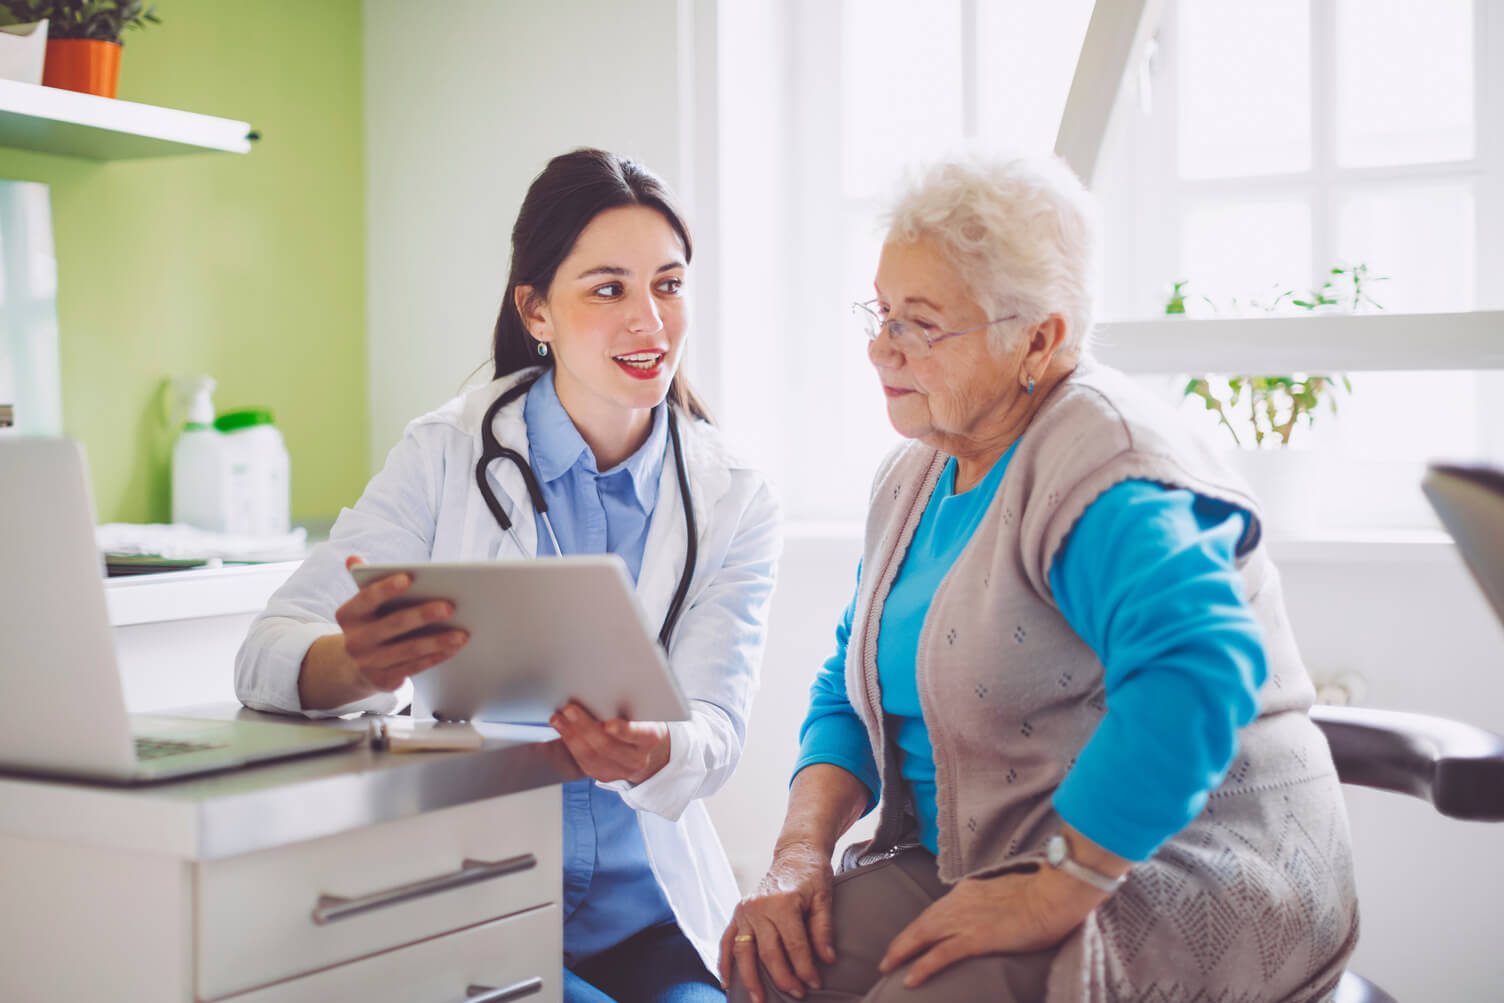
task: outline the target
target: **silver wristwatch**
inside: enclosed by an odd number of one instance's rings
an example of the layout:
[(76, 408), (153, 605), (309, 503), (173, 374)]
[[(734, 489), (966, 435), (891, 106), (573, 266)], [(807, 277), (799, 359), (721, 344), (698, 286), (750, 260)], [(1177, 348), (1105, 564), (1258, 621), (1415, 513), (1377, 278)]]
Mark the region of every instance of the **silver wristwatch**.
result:
[(1045, 850), (1047, 862), (1053, 867), (1080, 881), (1104, 892), (1111, 893), (1117, 890), (1127, 878), (1126, 874), (1115, 877), (1099, 872), (1084, 865), (1072, 858), (1068, 843), (1062, 834), (1057, 833), (1048, 840)]

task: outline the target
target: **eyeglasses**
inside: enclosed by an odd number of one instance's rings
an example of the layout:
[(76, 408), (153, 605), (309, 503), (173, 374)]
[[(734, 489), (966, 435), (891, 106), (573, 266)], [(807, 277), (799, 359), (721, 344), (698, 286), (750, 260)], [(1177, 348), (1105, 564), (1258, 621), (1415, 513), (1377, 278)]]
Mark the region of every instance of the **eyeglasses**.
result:
[(979, 331), (996, 324), (1016, 319), (1019, 314), (998, 318), (972, 328), (958, 331), (944, 331), (915, 322), (892, 317), (883, 317), (876, 308), (876, 300), (852, 303), (852, 313), (857, 317), (869, 342), (875, 341), (886, 328), (895, 346), (908, 357), (926, 357), (937, 343), (948, 338)]

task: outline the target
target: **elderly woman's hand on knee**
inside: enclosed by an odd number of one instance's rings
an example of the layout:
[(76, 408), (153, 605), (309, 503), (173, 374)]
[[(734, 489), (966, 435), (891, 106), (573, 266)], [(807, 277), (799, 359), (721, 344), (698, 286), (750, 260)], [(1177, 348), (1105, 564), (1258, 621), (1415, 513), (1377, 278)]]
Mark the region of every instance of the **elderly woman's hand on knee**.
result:
[(756, 1003), (761, 1003), (761, 987), (757, 974), (759, 960), (773, 983), (782, 991), (801, 999), (806, 989), (822, 988), (815, 957), (828, 963), (835, 959), (833, 922), (831, 913), (833, 874), (829, 851), (802, 843), (780, 845), (769, 869), (754, 892), (739, 904), (721, 942), (720, 974), (724, 985), (731, 987), (733, 978), (739, 975)]
[[(1066, 938), (1110, 894), (1048, 866), (1029, 873), (1008, 873), (993, 878), (964, 879), (915, 918), (889, 945), (878, 968), (885, 976), (912, 961), (903, 985), (913, 989), (950, 965), (978, 955), (1032, 952), (1052, 948)], [(1131, 864), (1094, 847), (1091, 852), (1114, 873), (1125, 873)], [(1070, 837), (1077, 847), (1086, 842), (1073, 832)]]

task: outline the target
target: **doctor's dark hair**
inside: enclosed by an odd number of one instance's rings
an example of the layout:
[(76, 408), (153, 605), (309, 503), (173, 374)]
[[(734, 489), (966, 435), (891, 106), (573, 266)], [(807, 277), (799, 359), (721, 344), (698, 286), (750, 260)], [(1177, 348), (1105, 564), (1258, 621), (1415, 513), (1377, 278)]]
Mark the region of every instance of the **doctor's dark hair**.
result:
[[(629, 159), (598, 149), (583, 148), (554, 157), (530, 185), (512, 231), (510, 273), (495, 328), (493, 345), (494, 379), (537, 365), (554, 365), (552, 354), (541, 359), (537, 353), (538, 342), (530, 336), (515, 303), (515, 291), (520, 285), (547, 291), (560, 265), (572, 250), (581, 232), (604, 210), (640, 205), (659, 212), (680, 238), (687, 264), (692, 258), (692, 242), (684, 219), (663, 182), (641, 165)], [(698, 419), (711, 420), (707, 409), (689, 385), (684, 372), (676, 372), (668, 391), (668, 400)]]

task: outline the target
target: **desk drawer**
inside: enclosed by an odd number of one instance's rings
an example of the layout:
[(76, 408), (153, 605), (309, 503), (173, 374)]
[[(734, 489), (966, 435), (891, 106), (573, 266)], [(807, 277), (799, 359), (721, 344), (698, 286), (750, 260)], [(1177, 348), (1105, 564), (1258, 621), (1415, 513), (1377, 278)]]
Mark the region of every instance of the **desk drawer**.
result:
[(557, 787), (546, 788), (420, 815), (328, 837), (197, 865), (195, 878), (197, 986), (201, 999), (214, 999), (561, 900), (561, 812)]
[(358, 1000), (362, 1003), (481, 1003), (559, 1003), (562, 995), (562, 920), (560, 906), (551, 905), (512, 917), (501, 919), (233, 997), (228, 1003), (323, 1003)]

